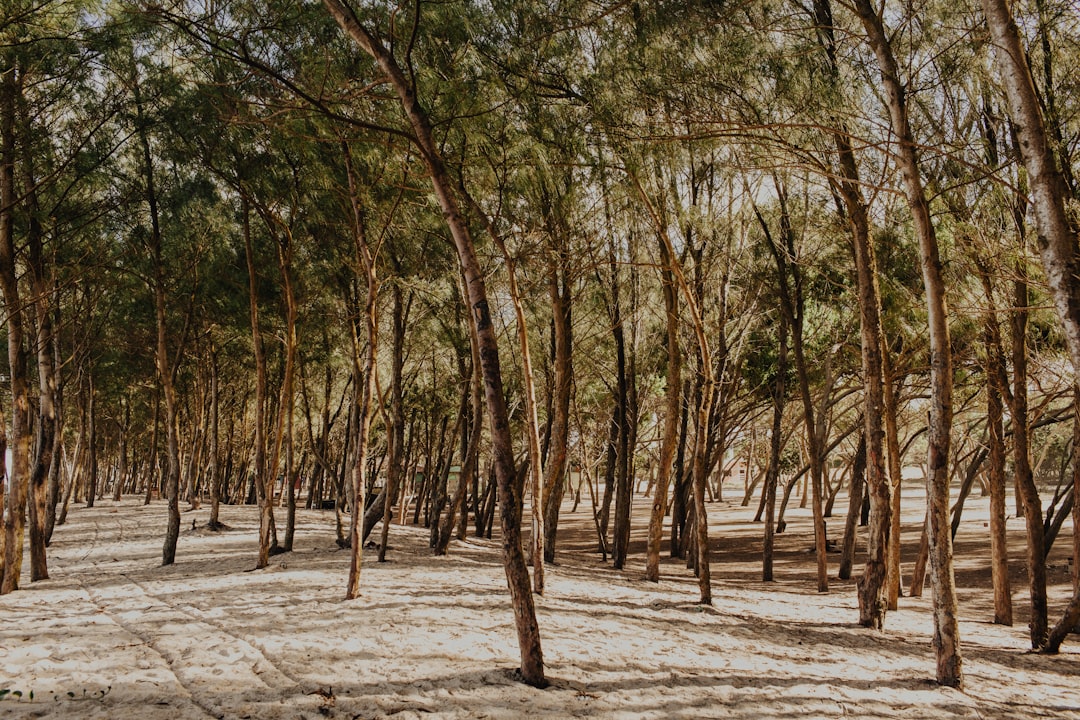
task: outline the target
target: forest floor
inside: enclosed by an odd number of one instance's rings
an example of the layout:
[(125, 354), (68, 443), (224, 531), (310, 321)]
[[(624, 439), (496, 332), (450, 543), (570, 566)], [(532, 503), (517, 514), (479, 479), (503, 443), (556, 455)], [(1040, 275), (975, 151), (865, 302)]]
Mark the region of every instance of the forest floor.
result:
[[(1027, 643), (1023, 520), (1009, 520), (1016, 625), (992, 625), (986, 499), (970, 499), (956, 544), (966, 693), (934, 685), (929, 587), (923, 598), (903, 598), (881, 633), (858, 628), (854, 581), (835, 580), (838, 554), (830, 556), (831, 592), (816, 593), (809, 511), (792, 506), (776, 554), (776, 583), (760, 582), (761, 526), (749, 522), (754, 511), (735, 502), (712, 502), (714, 606), (699, 606), (696, 581), (680, 561), (665, 560), (659, 585), (642, 581), (646, 502), (638, 498), (629, 570), (614, 571), (598, 557), (587, 502), (573, 514), (564, 508), (557, 565), (547, 569), (547, 594), (536, 600), (550, 687), (540, 691), (513, 681), (518, 654), (497, 539), (454, 542), (449, 557), (431, 557), (423, 528), (393, 526), (387, 564), (366, 552), (360, 599), (343, 601), (348, 556), (334, 544), (334, 512), (299, 511), (294, 552), (274, 557), (269, 567), (254, 572), (257, 518), (254, 507), (222, 507), (227, 532), (208, 531), (206, 509), (184, 513), (176, 565), (159, 566), (166, 506), (129, 497), (117, 504), (102, 500), (95, 509), (73, 508), (50, 548), (51, 578), (0, 599), (0, 692), (0, 718), (107, 718), (118, 720), (213, 718), (295, 719), (396, 717), (819, 718), (850, 716), (890, 718), (1080, 718), (1080, 638), (1071, 637), (1057, 657), (1031, 654)], [(1052, 623), (1069, 596), (1067, 523), (1050, 559)], [(909, 572), (921, 530), (922, 498), (905, 487), (905, 573)], [(846, 499), (841, 496), (829, 532), (839, 542)]]

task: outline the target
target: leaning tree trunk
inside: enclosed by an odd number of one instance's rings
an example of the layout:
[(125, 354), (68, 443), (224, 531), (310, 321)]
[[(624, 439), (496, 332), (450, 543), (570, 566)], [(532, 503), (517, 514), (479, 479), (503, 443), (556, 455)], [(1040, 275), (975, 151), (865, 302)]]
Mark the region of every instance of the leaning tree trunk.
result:
[(893, 133), (897, 138), (896, 158), (918, 237), (929, 325), (931, 382), (931, 405), (929, 414), (927, 491), (929, 520), (928, 524), (934, 612), (933, 644), (936, 652), (938, 683), (958, 688), (963, 686), (962, 659), (960, 649), (955, 585), (952, 562), (952, 546), (949, 522), (949, 453), (952, 418), (952, 364), (945, 289), (936, 235), (922, 183), (914, 139), (909, 125), (905, 93), (890, 42), (881, 18), (869, 0), (856, 0), (855, 7), (877, 60), (886, 96)]
[(471, 319), (478, 339), (491, 434), (493, 458), (501, 503), (502, 545), (504, 564), (511, 596), (520, 651), (522, 680), (532, 686), (546, 686), (542, 650), (526, 562), (521, 547), (521, 513), (522, 489), (515, 473), (512, 439), (503, 389), (497, 341), (484, 279), (467, 223), (462, 215), (428, 115), (419, 102), (412, 85), (388, 48), (362, 25), (353, 11), (343, 0), (324, 0), (325, 5), (338, 24), (377, 64), (400, 99), (423, 157), (438, 201), (452, 236), (466, 280)]

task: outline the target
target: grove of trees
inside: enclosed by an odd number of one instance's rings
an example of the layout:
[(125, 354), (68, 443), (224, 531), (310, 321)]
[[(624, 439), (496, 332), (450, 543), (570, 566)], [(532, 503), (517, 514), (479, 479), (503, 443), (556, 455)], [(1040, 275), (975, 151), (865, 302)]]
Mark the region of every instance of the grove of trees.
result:
[[(1080, 137), (1080, 16), (1069, 0), (883, 2), (814, 0), (532, 2), (296, 0), (8, 0), (0, 13), (0, 278), (4, 323), (0, 594), (19, 589), (28, 546), (31, 582), (49, 577), (47, 545), (72, 505), (125, 495), (165, 499), (162, 563), (183, 562), (181, 511), (208, 502), (216, 530), (220, 503), (253, 505), (261, 528), (251, 553), (258, 568), (293, 546), (297, 506), (333, 509), (339, 545), (351, 549), (347, 597), (360, 593), (363, 548), (371, 535), (385, 561), (392, 521), (429, 526), (433, 553), (444, 554), (469, 533), (500, 536), (525, 683), (546, 684), (533, 593), (544, 593), (544, 562), (555, 562), (564, 503), (588, 507), (599, 553), (616, 567), (658, 581), (661, 554), (684, 558), (707, 605), (724, 563), (707, 505), (737, 493), (763, 529), (762, 580), (772, 580), (774, 540), (802, 483), (813, 512), (817, 591), (830, 591), (829, 543), (842, 543), (839, 577), (858, 575), (859, 624), (880, 630), (904, 593), (932, 592), (938, 683), (964, 685), (951, 547), (965, 499), (978, 486), (989, 496), (995, 623), (1013, 624), (1004, 518), (1025, 517), (1031, 648), (1055, 653), (1080, 620), (1080, 418), (1074, 410), (1080, 350), (1077, 142)], [(901, 468), (920, 466), (927, 482), (927, 527), (914, 578), (900, 577)], [(1047, 603), (1046, 556), (1071, 514), (1075, 597), (1062, 614)], [(644, 557), (631, 553), (632, 505), (644, 495), (651, 510)], [(851, 489), (845, 529), (825, 528), (842, 484)], [(870, 510), (864, 557), (855, 553), (855, 525), (865, 501)]]

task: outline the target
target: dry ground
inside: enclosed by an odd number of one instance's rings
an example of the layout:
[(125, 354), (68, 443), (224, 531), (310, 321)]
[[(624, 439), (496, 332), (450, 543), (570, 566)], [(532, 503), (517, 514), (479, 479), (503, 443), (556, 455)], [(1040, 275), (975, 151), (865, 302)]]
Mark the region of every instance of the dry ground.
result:
[[(423, 528), (392, 528), (388, 563), (365, 557), (361, 599), (343, 601), (348, 556), (334, 545), (332, 512), (299, 512), (296, 552), (275, 557), (270, 567), (255, 572), (255, 508), (223, 507), (228, 532), (208, 532), (206, 510), (185, 513), (176, 566), (159, 567), (165, 507), (133, 499), (73, 510), (50, 547), (51, 578), (0, 599), (0, 690), (16, 690), (0, 702), (2, 718), (102, 718), (136, 720), (204, 718), (543, 717), (666, 718), (820, 718), (850, 716), (893, 718), (1080, 718), (1080, 638), (1070, 638), (1059, 657), (1027, 653), (1022, 520), (1009, 520), (1016, 627), (990, 625), (986, 500), (971, 499), (956, 547), (967, 692), (934, 686), (928, 597), (903, 599), (881, 634), (858, 628), (854, 583), (835, 580), (837, 556), (831, 556), (832, 592), (816, 594), (808, 511), (790, 508), (788, 531), (779, 537), (775, 583), (760, 583), (760, 526), (749, 523), (753, 509), (722, 502), (712, 504), (714, 607), (697, 606), (696, 582), (679, 561), (666, 560), (659, 585), (642, 582), (645, 504), (639, 498), (630, 569), (618, 573), (598, 559), (587, 509), (564, 515), (558, 565), (548, 570), (548, 593), (536, 601), (551, 687), (541, 691), (513, 682), (517, 652), (497, 542), (473, 539), (452, 545), (449, 558), (430, 557)], [(1052, 614), (1060, 612), (1068, 591), (1067, 525), (1051, 558)], [(905, 570), (918, 543), (921, 497), (905, 488)], [(829, 527), (837, 541), (844, 519), (836, 516)]]

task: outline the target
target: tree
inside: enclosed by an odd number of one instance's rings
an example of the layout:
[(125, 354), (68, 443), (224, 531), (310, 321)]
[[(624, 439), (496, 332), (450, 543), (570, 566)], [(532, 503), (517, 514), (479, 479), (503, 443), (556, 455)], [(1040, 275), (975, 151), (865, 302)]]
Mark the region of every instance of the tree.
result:
[(898, 141), (896, 158), (918, 236), (930, 336), (931, 398), (927, 467), (928, 524), (934, 599), (934, 646), (937, 658), (937, 682), (962, 689), (963, 679), (957, 616), (957, 605), (952, 565), (952, 545), (948, 519), (950, 437), (952, 421), (952, 363), (947, 308), (937, 239), (921, 177), (915, 142), (910, 128), (905, 92), (889, 38), (881, 18), (868, 0), (856, 0), (856, 10), (876, 57), (886, 95), (892, 130)]
[(498, 349), (485, 285), (469, 229), (459, 209), (459, 202), (438, 146), (434, 138), (430, 119), (418, 99), (415, 88), (389, 49), (361, 23), (354, 11), (341, 0), (324, 0), (327, 9), (341, 27), (377, 64), (398, 97), (421, 152), (436, 196), (454, 241), (465, 278), (473, 326), (478, 343), (491, 431), (496, 475), (499, 484), (504, 560), (521, 652), (521, 671), (523, 680), (530, 685), (542, 686), (546, 684), (539, 633), (520, 539), (521, 491), (516, 479), (511, 437), (503, 391)]

